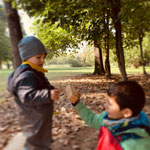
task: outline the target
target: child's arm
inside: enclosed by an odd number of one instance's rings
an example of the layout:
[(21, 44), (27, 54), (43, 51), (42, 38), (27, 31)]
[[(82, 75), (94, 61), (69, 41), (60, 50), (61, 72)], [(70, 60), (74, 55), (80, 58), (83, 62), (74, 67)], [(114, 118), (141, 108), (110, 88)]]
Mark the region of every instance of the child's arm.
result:
[(103, 117), (106, 112), (104, 112), (101, 114), (96, 114), (94, 113), (83, 104), (84, 103), (78, 102), (74, 107), (77, 112), (80, 116), (85, 122), (88, 126), (94, 128), (99, 129), (100, 127), (100, 126), (104, 125), (103, 121)]
[[(52, 99), (54, 100), (58, 98), (58, 91), (55, 90), (57, 89), (50, 89), (46, 88), (38, 90), (37, 87), (38, 87), (38, 83), (36, 81), (34, 77), (34, 74), (31, 72), (27, 71), (23, 74), (21, 74), (21, 75), (18, 79), (17, 81), (16, 79), (15, 87), (17, 96), (23, 101), (21, 102), (31, 105), (37, 105), (46, 104), (50, 104)], [(52, 91), (54, 92), (51, 92)]]
[(71, 85), (68, 85), (66, 88), (67, 98), (73, 105), (75, 109), (80, 116), (85, 122), (88, 126), (98, 129), (103, 125), (103, 115), (105, 114), (99, 115), (101, 114), (95, 114), (82, 103), (78, 101), (80, 101), (80, 93), (75, 90)]

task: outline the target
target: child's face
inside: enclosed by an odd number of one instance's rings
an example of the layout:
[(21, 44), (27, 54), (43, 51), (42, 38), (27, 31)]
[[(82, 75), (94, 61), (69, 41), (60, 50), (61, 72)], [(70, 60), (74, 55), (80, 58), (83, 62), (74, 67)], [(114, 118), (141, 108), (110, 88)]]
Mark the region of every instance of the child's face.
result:
[(122, 110), (120, 110), (120, 108), (115, 99), (115, 97), (112, 97), (108, 96), (108, 98), (106, 106), (106, 110), (108, 113), (108, 117), (111, 119), (119, 119), (124, 118), (124, 111)]
[(45, 53), (41, 53), (43, 54), (36, 55), (31, 57), (26, 60), (27, 61), (32, 63), (40, 67), (43, 67), (46, 55)]

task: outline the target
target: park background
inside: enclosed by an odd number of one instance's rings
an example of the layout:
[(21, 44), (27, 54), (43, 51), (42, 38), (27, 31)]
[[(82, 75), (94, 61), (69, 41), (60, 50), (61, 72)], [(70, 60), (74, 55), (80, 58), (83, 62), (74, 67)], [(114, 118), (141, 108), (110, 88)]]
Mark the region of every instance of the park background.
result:
[(48, 52), (47, 58), (45, 64), (45, 68), (49, 70), (46, 75), (51, 84), (63, 90), (59, 100), (55, 103), (53, 131), (53, 140), (52, 149), (55, 150), (61, 149), (68, 150), (72, 149), (91, 150), (96, 147), (98, 132), (87, 127), (73, 109), (69, 102), (66, 101), (66, 97), (65, 88), (67, 84), (71, 84), (82, 93), (82, 101), (95, 112), (98, 113), (103, 112), (106, 99), (106, 91), (112, 83), (123, 80), (135, 80), (142, 85), (146, 94), (147, 103), (144, 109), (150, 117), (150, 29), (150, 4), (149, 0), (78, 0), (62, 0), (58, 1), (48, 0), (34, 0), (30, 1), (26, 0), (0, 0), (0, 136), (0, 149), (3, 149), (20, 130), (17, 115), (14, 104), (13, 97), (7, 92), (7, 78), (10, 73), (22, 63), (19, 55), (17, 45), (21, 38), (29, 35), (33, 35), (39, 38), (44, 44)]

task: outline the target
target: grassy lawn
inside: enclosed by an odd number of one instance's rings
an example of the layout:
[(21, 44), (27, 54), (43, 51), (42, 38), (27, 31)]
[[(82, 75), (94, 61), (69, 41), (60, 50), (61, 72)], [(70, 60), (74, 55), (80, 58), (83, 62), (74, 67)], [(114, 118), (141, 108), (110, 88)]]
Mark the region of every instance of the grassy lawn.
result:
[[(142, 74), (143, 72), (143, 68), (142, 67), (136, 68), (138, 69), (134, 68), (131, 68), (127, 67), (126, 70), (127, 74)], [(111, 67), (111, 72), (114, 73), (120, 74), (119, 68), (115, 67)], [(150, 73), (150, 67), (146, 67), (146, 71), (149, 75)]]
[(6, 84), (8, 76), (12, 71), (12, 69), (7, 70), (9, 69), (7, 69), (3, 69), (5, 70), (0, 70), (0, 92), (6, 89), (6, 85), (7, 83)]
[(68, 65), (52, 65), (52, 66), (45, 68), (48, 69), (48, 73), (46, 73), (47, 78), (50, 80), (55, 79), (59, 79), (66, 78), (68, 76), (74, 76), (80, 74), (88, 74), (92, 73), (94, 69), (92, 68), (94, 67), (85, 67), (87, 68), (83, 67), (71, 67)]
[[(51, 66), (46, 66), (46, 69), (48, 69), (48, 73), (46, 73), (46, 75), (49, 80), (58, 79), (62, 79), (67, 77), (68, 76), (72, 76), (80, 74), (88, 74), (93, 73), (94, 69), (93, 67), (71, 67), (68, 65), (49, 65)], [(13, 71), (12, 69), (8, 70), (9, 69), (2, 69), (4, 70), (0, 70), (0, 92), (1, 92), (6, 89), (6, 82), (9, 74)], [(130, 74), (137, 74), (142, 73), (142, 67), (141, 67), (137, 69), (133, 68), (126, 68), (127, 73)], [(116, 67), (112, 67), (111, 70), (112, 73), (118, 74), (120, 73), (118, 68)], [(150, 67), (146, 67), (146, 72), (150, 74)]]
[[(48, 69), (48, 73), (46, 73), (46, 75), (49, 80), (58, 79), (62, 79), (67, 77), (68, 76), (73, 76), (79, 74), (84, 74), (91, 73), (93, 72), (93, 68), (91, 67), (83, 68), (85, 67), (71, 67), (68, 65), (52, 65), (48, 67), (47, 66), (44, 68)], [(12, 69), (8, 70), (9, 69), (2, 69), (4, 70), (0, 70), (0, 92), (1, 92), (6, 89), (6, 84), (8, 76), (13, 70)]]

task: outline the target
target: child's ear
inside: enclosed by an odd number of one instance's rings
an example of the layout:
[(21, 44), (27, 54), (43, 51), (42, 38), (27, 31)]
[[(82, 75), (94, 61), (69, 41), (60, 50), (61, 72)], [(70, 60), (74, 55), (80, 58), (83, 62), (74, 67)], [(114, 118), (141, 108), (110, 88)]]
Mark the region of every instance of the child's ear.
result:
[(128, 118), (132, 116), (133, 113), (131, 109), (129, 108), (125, 108), (123, 111), (124, 118)]

